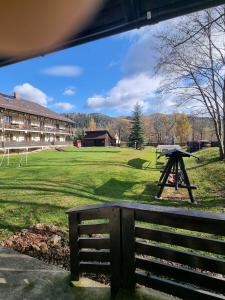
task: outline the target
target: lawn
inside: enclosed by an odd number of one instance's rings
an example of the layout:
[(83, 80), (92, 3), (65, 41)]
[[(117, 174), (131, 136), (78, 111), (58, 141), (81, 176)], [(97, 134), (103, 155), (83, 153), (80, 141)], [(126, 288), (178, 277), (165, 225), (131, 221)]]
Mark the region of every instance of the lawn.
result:
[(67, 227), (67, 218), (65, 214), (65, 209), (73, 207), (94, 204), (101, 204), (111, 201), (137, 201), (143, 203), (181, 207), (185, 207), (223, 213), (225, 212), (225, 163), (217, 160), (218, 150), (214, 149), (203, 150), (198, 153), (200, 162), (193, 158), (187, 160), (187, 165), (191, 181), (199, 187), (195, 194), (200, 202), (196, 205), (191, 205), (187, 200), (171, 199), (172, 193), (167, 190), (164, 195), (171, 198), (166, 200), (158, 200), (154, 198), (158, 190), (157, 181), (160, 175), (160, 166), (162, 166), (163, 160), (156, 166), (154, 148), (148, 148), (142, 151), (123, 148), (88, 148), (78, 149), (70, 147), (63, 152), (52, 150), (28, 154), (28, 165), (19, 166), (19, 155), (11, 156), (9, 168), (4, 163), (0, 170), (0, 230), (2, 238), (19, 229), (25, 228), (35, 223), (55, 224), (63, 227)]

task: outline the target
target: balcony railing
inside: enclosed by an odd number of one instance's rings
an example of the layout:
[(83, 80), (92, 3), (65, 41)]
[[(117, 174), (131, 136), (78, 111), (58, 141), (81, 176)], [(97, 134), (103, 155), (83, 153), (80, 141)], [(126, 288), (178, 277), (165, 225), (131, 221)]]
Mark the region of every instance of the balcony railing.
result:
[(63, 142), (61, 141), (49, 142), (45, 141), (29, 142), (25, 142), (8, 141), (0, 143), (0, 148), (16, 148), (14, 149), (23, 148), (27, 148), (31, 147), (35, 148), (35, 147), (39, 148), (40, 147), (54, 146), (67, 145), (71, 145), (72, 147), (72, 141), (67, 141)]
[(71, 209), (67, 211), (69, 219), (71, 280), (78, 280), (81, 273), (106, 274), (110, 275), (112, 295), (116, 295), (119, 289), (123, 288), (130, 291), (134, 290), (136, 283), (176, 296), (182, 299), (225, 299), (225, 214), (213, 214), (181, 209), (123, 202), (102, 205)]
[(55, 128), (45, 127), (37, 127), (29, 125), (19, 124), (2, 124), (1, 122), (0, 127), (6, 129), (4, 130), (10, 129), (8, 130), (12, 130), (14, 129), (19, 131), (20, 130), (25, 130), (33, 132), (47, 132), (67, 134), (72, 134), (74, 130), (66, 128), (64, 129)]

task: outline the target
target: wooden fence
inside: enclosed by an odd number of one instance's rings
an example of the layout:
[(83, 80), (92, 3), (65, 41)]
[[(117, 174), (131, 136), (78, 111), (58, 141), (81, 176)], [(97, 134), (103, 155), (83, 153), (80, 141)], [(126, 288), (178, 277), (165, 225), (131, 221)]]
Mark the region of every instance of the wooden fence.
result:
[(110, 275), (112, 295), (116, 294), (120, 288), (134, 290), (136, 283), (142, 285), (174, 295), (183, 299), (225, 299), (225, 215), (205, 213), (191, 210), (122, 202), (124, 203), (111, 203), (99, 206), (90, 206), (82, 208), (68, 210), (71, 259), (71, 280), (78, 280), (81, 273), (106, 274)]

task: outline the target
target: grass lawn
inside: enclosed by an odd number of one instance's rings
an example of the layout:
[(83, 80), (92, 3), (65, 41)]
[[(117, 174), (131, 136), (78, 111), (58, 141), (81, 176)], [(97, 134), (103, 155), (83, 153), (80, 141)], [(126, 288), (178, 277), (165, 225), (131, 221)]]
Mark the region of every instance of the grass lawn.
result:
[[(160, 164), (156, 169), (154, 148), (148, 148), (142, 151), (123, 148), (89, 148), (77, 149), (70, 147), (64, 152), (58, 152), (54, 150), (33, 153), (28, 156), (28, 165), (19, 167), (19, 155), (11, 156), (9, 168), (4, 165), (0, 168), (0, 239), (16, 230), (25, 228), (35, 223), (55, 224), (63, 227), (67, 227), (67, 218), (65, 214), (65, 209), (73, 207), (94, 204), (100, 204), (110, 201), (136, 201), (149, 204), (185, 207), (223, 213), (225, 212), (225, 163), (217, 160), (218, 149), (209, 149), (198, 152), (200, 162), (193, 158), (186, 160), (191, 182), (199, 187), (195, 194), (199, 200), (198, 205), (192, 205), (185, 200), (176, 199), (160, 200), (155, 199), (158, 188), (156, 183), (160, 175)], [(166, 191), (164, 195), (171, 196), (171, 192)]]

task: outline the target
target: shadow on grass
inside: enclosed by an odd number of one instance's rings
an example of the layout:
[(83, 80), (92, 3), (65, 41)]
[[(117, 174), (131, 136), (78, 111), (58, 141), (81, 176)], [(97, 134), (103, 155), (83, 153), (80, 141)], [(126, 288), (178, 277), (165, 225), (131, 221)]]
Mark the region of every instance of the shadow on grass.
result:
[(137, 158), (129, 160), (127, 164), (132, 167), (138, 169), (143, 169), (145, 163), (149, 162), (148, 161), (143, 159)]
[[(204, 207), (205, 209), (214, 208), (225, 208), (225, 198), (222, 198), (216, 199), (212, 197), (205, 197), (204, 199), (203, 197)], [(201, 206), (201, 203), (200, 204)]]
[[(58, 160), (58, 164), (56, 161), (48, 162), (47, 166), (50, 167), (57, 167), (61, 166), (66, 167), (73, 167), (73, 168), (77, 166), (87, 166), (94, 165), (103, 167), (104, 166), (116, 166), (128, 168), (130, 168), (133, 166), (130, 166), (125, 163), (119, 163), (121, 162), (103, 160), (97, 161), (91, 161), (85, 160), (83, 161), (74, 159), (70, 161), (65, 164), (59, 161)], [(25, 166), (23, 166), (24, 168), (29, 169), (29, 167), (33, 168), (34, 167), (45, 167), (46, 169), (46, 164), (45, 162), (37, 164), (38, 163), (34, 163), (34, 165), (31, 161), (31, 165)], [(5, 168), (8, 168), (6, 165)]]
[(199, 161), (198, 160), (195, 166), (193, 166), (187, 167), (187, 170), (193, 170), (209, 165), (219, 161), (221, 161), (222, 164), (222, 161), (218, 158), (220, 157), (213, 157), (211, 158), (200, 158)]
[[(94, 194), (100, 197), (98, 201), (100, 202), (115, 201), (132, 201), (147, 204), (165, 206), (169, 206), (185, 208), (201, 209), (218, 208), (225, 207), (225, 199), (216, 199), (212, 197), (201, 197), (200, 201), (198, 198), (198, 204), (193, 204), (188, 200), (188, 196), (184, 199), (180, 199), (176, 197), (176, 193), (174, 189), (174, 198), (165, 198), (159, 199), (155, 197), (157, 194), (159, 188), (157, 182), (137, 181), (123, 181), (115, 179), (111, 179), (101, 186), (94, 190)], [(139, 194), (135, 194), (135, 186), (137, 185), (144, 186), (144, 190)]]

